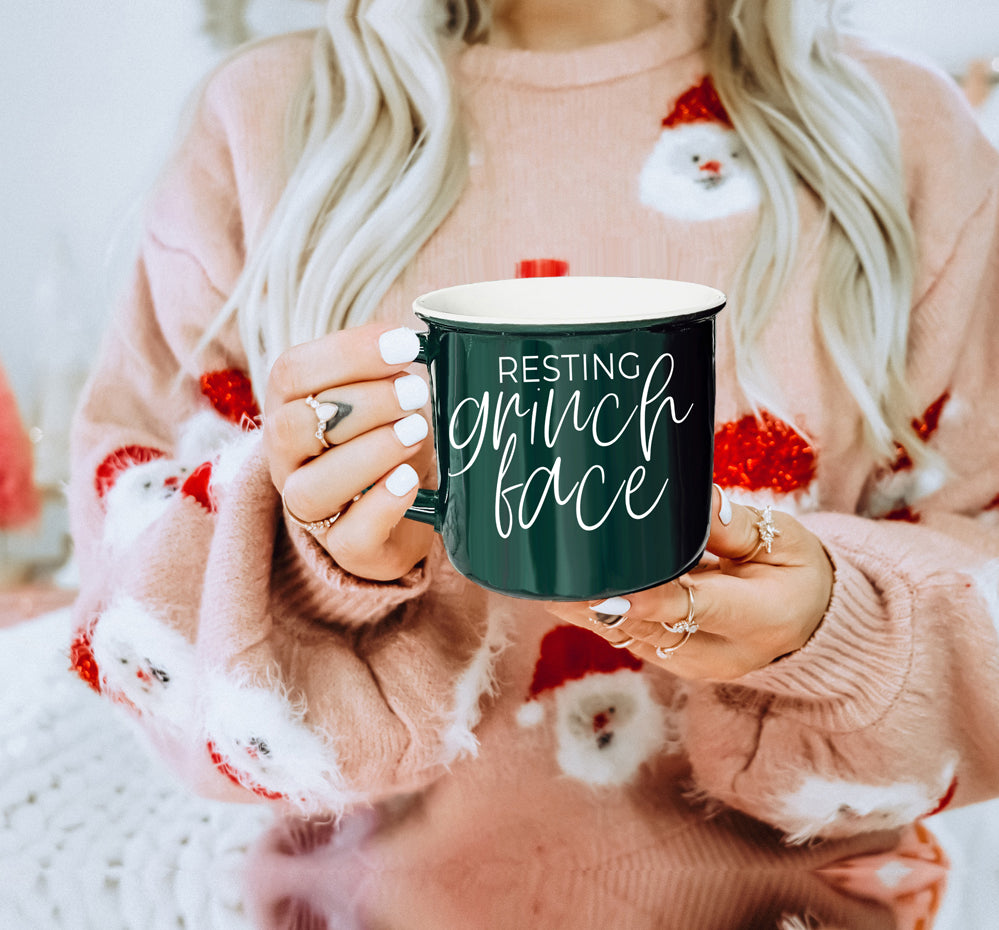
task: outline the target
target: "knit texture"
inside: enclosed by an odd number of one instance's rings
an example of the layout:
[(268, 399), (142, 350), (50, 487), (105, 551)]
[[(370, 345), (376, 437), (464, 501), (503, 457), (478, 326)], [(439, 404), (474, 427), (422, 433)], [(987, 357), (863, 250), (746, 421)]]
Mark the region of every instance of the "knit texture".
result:
[[(302, 530), (283, 519), (241, 380), (247, 363), (232, 326), (199, 355), (196, 342), (223, 302), (279, 190), (284, 111), (308, 64), (310, 37), (302, 34), (256, 45), (215, 73), (151, 203), (132, 287), (125, 296), (74, 428), (73, 521), (84, 585), (76, 610), (78, 672), (148, 734), (169, 765), (209, 796), (256, 798), (308, 814), (343, 813), (425, 792), (427, 819), (456, 830), (531, 800), (519, 826), (582, 862), (649, 848), (693, 862), (719, 855), (765, 862), (782, 844), (880, 835), (949, 805), (969, 804), (999, 793), (999, 655), (997, 651), (999, 442), (995, 356), (999, 358), (999, 160), (947, 79), (906, 61), (859, 49), (857, 59), (882, 85), (898, 117), (919, 256), (910, 347), (911, 373), (928, 441), (948, 463), (946, 476), (917, 471), (901, 454), (895, 468), (880, 468), (863, 446), (860, 416), (813, 332), (813, 292), (821, 249), (822, 215), (807, 191), (800, 191), (801, 249), (792, 279), (758, 351), (789, 403), (786, 419), (753, 414), (736, 387), (732, 344), (722, 322), (717, 349), (716, 478), (736, 499), (794, 512), (820, 537), (836, 567), (835, 593), (822, 624), (805, 648), (736, 682), (683, 684), (666, 671), (604, 655), (591, 632), (559, 628), (538, 604), (489, 594), (458, 576), (437, 544), (423, 564), (395, 583), (371, 583), (344, 572)], [(473, 47), (455, 64), (472, 149), (469, 184), (461, 200), (385, 296), (378, 318), (416, 326), (411, 299), (443, 285), (510, 277), (521, 262), (546, 258), (567, 263), (569, 273), (660, 277), (706, 282), (728, 292), (754, 230), (759, 183), (723, 120), (680, 119), (705, 76), (695, 28), (682, 35), (659, 26), (623, 42), (559, 55)], [(668, 846), (679, 825), (699, 821), (707, 810), (730, 811), (678, 849)], [(427, 841), (419, 817), (389, 835), (412, 855)]]

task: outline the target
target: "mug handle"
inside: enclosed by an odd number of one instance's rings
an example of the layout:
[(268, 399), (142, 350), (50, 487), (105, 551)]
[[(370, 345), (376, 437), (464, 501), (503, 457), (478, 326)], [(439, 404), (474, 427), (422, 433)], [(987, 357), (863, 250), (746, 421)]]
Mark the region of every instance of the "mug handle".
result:
[[(439, 502), (439, 491), (420, 488), (413, 505), (407, 509), (404, 517), (433, 527), (436, 531), (440, 532), (440, 523), (438, 510)], [(415, 361), (425, 365), (429, 365), (427, 352), (429, 332), (416, 332), (420, 345), (420, 349)]]

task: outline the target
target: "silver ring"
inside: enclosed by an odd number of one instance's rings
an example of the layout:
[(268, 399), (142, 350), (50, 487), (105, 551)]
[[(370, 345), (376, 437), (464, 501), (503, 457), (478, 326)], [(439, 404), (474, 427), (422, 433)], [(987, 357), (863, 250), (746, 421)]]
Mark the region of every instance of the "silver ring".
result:
[(330, 529), (342, 515), (345, 512), (346, 508), (321, 520), (315, 521), (307, 521), (303, 520), (294, 514), (288, 506), (282, 493), (281, 497), (283, 506), (286, 513), (292, 522), (313, 535), (321, 531)]
[(689, 629), (684, 632), (682, 640), (674, 646), (668, 647), (657, 646), (655, 649), (656, 655), (661, 659), (667, 660), (671, 658), (682, 646), (686, 644), (695, 631)]
[(762, 511), (754, 507), (749, 507), (759, 519), (755, 524), (759, 539), (757, 545), (749, 555), (731, 561), (737, 563), (744, 563), (752, 561), (761, 550), (765, 550), (769, 555), (772, 551), (773, 542), (781, 533), (774, 523), (770, 504), (764, 506)]
[(608, 641), (611, 646), (616, 649), (622, 649), (630, 647), (635, 641), (635, 637), (629, 637), (625, 640), (617, 643)]
[(659, 621), (661, 627), (667, 632), (672, 634), (693, 633), (699, 629), (699, 625), (694, 618), (695, 612), (695, 604), (692, 586), (684, 586), (687, 593), (688, 599), (688, 611), (687, 615), (684, 619), (673, 624), (668, 623), (664, 621)]
[(318, 401), (314, 395), (309, 395), (304, 401), (314, 410), (317, 420), (317, 428), (314, 435), (320, 442), (324, 449), (330, 449), (331, 445), (325, 435), (329, 422), (334, 419), (339, 411), (339, 407), (336, 403)]

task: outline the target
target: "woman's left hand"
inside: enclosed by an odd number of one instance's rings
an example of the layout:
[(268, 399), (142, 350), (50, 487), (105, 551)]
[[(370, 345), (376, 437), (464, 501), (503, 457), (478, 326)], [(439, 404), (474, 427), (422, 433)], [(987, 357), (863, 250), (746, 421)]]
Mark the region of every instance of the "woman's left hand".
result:
[(833, 586), (833, 567), (819, 539), (788, 513), (756, 509), (729, 502), (716, 485), (707, 551), (717, 557), (671, 583), (633, 594), (590, 603), (549, 602), (547, 609), (562, 620), (594, 631), (609, 642), (685, 678), (723, 680), (738, 678), (802, 647), (817, 629), (827, 609)]

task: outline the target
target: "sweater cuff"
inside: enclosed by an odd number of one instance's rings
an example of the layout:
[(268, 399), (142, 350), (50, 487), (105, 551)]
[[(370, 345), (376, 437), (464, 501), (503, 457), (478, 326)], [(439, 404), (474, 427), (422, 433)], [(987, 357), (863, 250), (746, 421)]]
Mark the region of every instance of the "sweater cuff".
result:
[(366, 626), (379, 622), (404, 603), (423, 594), (429, 586), (431, 577), (428, 558), (419, 563), (401, 578), (386, 582), (362, 578), (341, 569), (325, 549), (305, 530), (290, 523), (285, 519), (287, 534), (278, 540), (275, 556), (275, 575), (280, 581), (276, 593), (287, 605), (292, 606), (303, 616), (310, 616), (322, 622), (340, 624), (350, 627)]
[(909, 626), (890, 614), (881, 592), (841, 551), (826, 546), (835, 569), (833, 593), (824, 618), (810, 640), (800, 649), (740, 678), (734, 684), (774, 696), (770, 710), (805, 721), (809, 721), (827, 731), (851, 731), (867, 726), (882, 716), (899, 695), (911, 663), (911, 636)]

